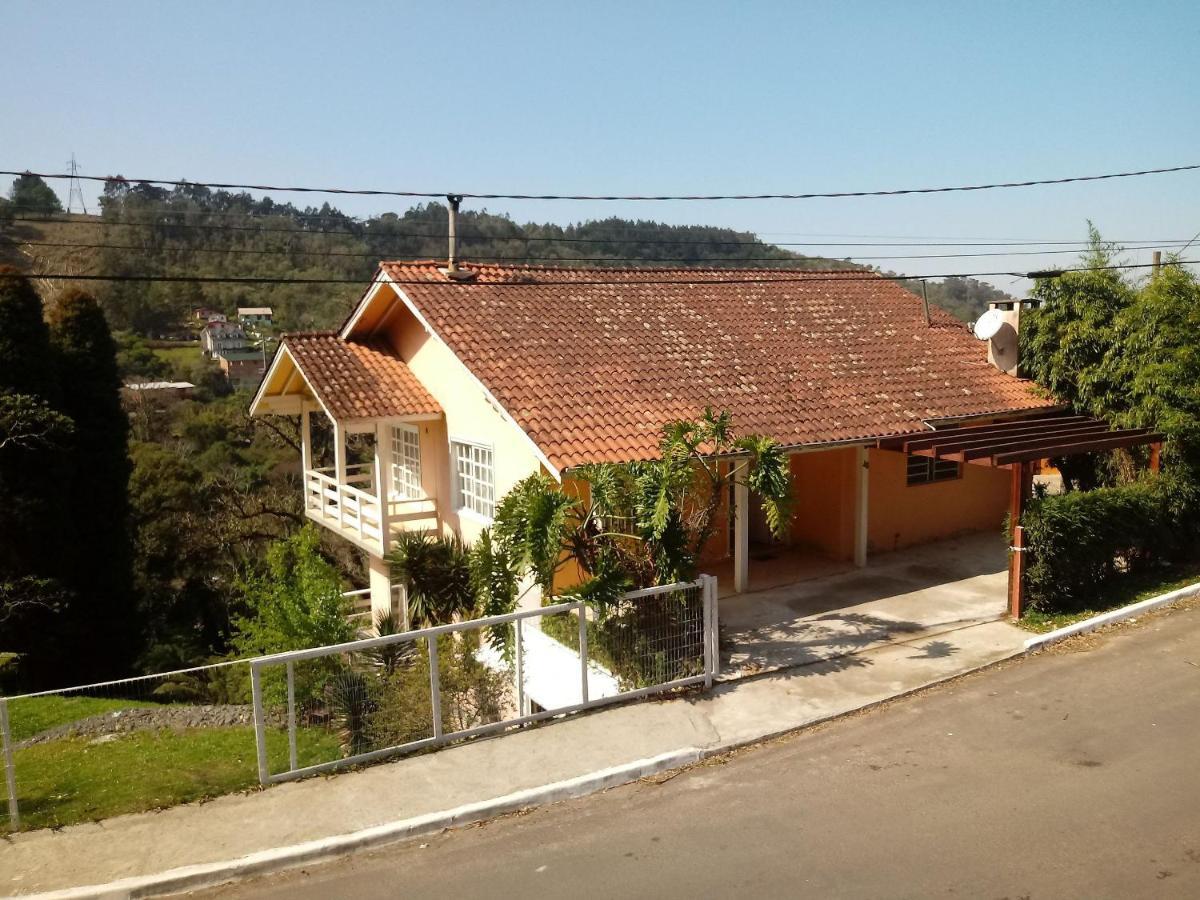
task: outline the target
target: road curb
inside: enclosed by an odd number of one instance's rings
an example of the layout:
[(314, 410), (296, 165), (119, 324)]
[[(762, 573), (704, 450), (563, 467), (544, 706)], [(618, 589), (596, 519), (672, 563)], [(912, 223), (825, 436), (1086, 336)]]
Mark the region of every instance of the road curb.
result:
[(1131, 618), (1200, 594), (1200, 581), (1179, 589), (1107, 612), (1053, 631), (1031, 637), (1024, 642), (1025, 653), (1031, 653), (1070, 637), (1092, 631), (1103, 626)]
[(629, 783), (645, 777), (699, 762), (704, 757), (700, 748), (690, 747), (562, 781), (447, 810), (380, 825), (354, 832), (255, 853), (232, 860), (176, 868), (158, 874), (125, 879), (109, 883), (20, 896), (20, 900), (82, 900), (86, 898), (139, 898), (211, 887), (232, 880), (330, 859), (346, 853), (432, 833), (451, 827), (462, 826), (527, 808), (579, 797)]

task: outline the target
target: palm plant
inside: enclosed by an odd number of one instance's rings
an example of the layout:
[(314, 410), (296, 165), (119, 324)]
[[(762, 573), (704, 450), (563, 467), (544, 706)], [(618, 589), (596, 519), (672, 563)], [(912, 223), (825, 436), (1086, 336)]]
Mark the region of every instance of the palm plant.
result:
[(418, 628), (451, 622), (456, 616), (469, 614), (475, 606), (475, 593), (472, 583), (469, 556), (466, 546), (456, 537), (431, 537), (420, 533), (406, 532), (401, 534), (396, 547), (389, 556), (393, 580), (406, 584), (411, 622)]

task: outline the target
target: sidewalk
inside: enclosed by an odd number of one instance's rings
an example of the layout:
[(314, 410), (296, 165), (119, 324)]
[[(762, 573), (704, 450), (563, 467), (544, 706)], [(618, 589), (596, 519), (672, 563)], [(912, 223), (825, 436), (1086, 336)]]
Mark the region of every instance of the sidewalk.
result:
[[(852, 655), (720, 685), (710, 693), (617, 706), (515, 733), (327, 778), (320, 777), (158, 812), (117, 817), (100, 823), (14, 835), (0, 851), (0, 892), (18, 895), (111, 883), (188, 866), (222, 863), (254, 854), (334, 837), (423, 816), (428, 830), (439, 830), (443, 822), (432, 814), (472, 805), (454, 820), (459, 824), (509, 808), (553, 801), (608, 786), (602, 779), (580, 780), (604, 771), (641, 762), (620, 778), (630, 781), (652, 768), (725, 750), (858, 709), (1022, 653), (1026, 633), (1005, 622), (988, 622), (933, 636), (922, 635)], [(356, 839), (359, 845), (386, 837), (378, 833)], [(489, 810), (485, 801), (508, 799)]]

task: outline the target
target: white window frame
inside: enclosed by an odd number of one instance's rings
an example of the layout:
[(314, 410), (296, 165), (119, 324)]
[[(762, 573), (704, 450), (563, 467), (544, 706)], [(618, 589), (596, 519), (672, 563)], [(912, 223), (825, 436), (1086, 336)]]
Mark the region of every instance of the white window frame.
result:
[(389, 475), (389, 486), (390, 496), (394, 499), (422, 499), (425, 495), (422, 482), (420, 443), (420, 430), (416, 426), (405, 423), (393, 423), (388, 432), (390, 456)]
[[(453, 506), (458, 513), (490, 524), (494, 517), (496, 501), (495, 453), (492, 445), (457, 437), (450, 437), (450, 457), (452, 480)], [(460, 448), (468, 453), (467, 466), (471, 471), (469, 476), (470, 484), (464, 484), (463, 470), (460, 466)], [(486, 472), (486, 480), (480, 476)]]

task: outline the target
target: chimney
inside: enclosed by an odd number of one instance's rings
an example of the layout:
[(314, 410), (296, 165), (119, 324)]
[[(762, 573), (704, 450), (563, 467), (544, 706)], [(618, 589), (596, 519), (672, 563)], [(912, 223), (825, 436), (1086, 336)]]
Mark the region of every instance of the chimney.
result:
[(452, 280), (465, 281), (474, 279), (476, 273), (462, 269), (458, 266), (457, 241), (457, 216), (462, 199), (461, 195), (447, 195), (448, 209), (448, 255), (447, 266), (439, 270)]

